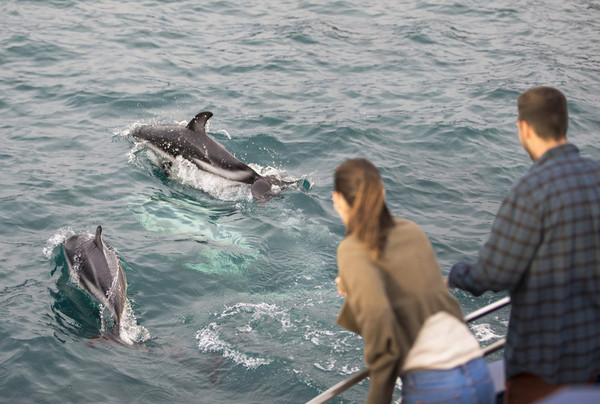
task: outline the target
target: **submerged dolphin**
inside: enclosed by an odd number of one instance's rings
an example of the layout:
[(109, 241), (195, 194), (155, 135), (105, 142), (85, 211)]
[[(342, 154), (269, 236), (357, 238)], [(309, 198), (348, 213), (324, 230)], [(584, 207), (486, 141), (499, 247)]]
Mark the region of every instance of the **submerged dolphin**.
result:
[(113, 337), (119, 339), (121, 322), (127, 303), (127, 281), (121, 265), (112, 247), (104, 243), (101, 236), (102, 229), (99, 225), (96, 230), (95, 236), (84, 234), (75, 235), (68, 238), (63, 244), (63, 248), (68, 265), (71, 278), (77, 282), (78, 286), (94, 298), (101, 304), (109, 310), (114, 323), (112, 331)]
[(145, 141), (150, 148), (170, 161), (174, 160), (177, 156), (181, 156), (195, 165), (202, 170), (230, 180), (250, 184), (252, 195), (259, 200), (266, 200), (276, 194), (272, 189), (272, 185), (279, 185), (292, 183), (280, 180), (271, 176), (262, 176), (247, 165), (236, 158), (222, 146), (206, 134), (206, 123), (214, 115), (210, 112), (206, 111), (198, 114), (185, 126), (177, 125), (149, 125), (138, 127), (132, 132), (132, 136), (141, 141)]

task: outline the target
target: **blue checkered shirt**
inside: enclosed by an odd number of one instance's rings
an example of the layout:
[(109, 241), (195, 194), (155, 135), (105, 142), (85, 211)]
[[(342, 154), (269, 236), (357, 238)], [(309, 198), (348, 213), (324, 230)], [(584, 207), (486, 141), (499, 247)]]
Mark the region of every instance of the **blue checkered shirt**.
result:
[(474, 264), (458, 263), (452, 267), (449, 277), (449, 286), (467, 290), (477, 296), (488, 290), (497, 292), (505, 290), (510, 293), (512, 305), (505, 349), (506, 371), (507, 379), (525, 371), (539, 376), (550, 383), (584, 383), (600, 373), (600, 163), (580, 157), (578, 147), (568, 143), (548, 150), (513, 187), (500, 207), (492, 227), (490, 239), (480, 249), (478, 262)]

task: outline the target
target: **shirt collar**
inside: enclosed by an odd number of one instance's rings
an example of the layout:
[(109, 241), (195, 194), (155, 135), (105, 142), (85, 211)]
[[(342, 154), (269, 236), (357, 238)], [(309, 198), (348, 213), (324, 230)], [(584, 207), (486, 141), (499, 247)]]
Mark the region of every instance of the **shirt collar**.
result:
[(548, 150), (539, 158), (534, 162), (534, 166), (542, 165), (549, 161), (559, 158), (564, 157), (575, 154), (579, 154), (579, 149), (574, 144), (570, 143), (566, 143), (561, 145), (554, 147)]

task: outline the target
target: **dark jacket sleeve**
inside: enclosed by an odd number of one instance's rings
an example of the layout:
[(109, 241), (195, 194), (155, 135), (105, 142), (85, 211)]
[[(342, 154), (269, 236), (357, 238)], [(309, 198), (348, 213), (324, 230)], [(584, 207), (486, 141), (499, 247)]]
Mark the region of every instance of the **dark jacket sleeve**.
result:
[(511, 191), (500, 207), (492, 226), (490, 237), (480, 250), (479, 259), (475, 264), (461, 263), (456, 264), (452, 267), (448, 278), (449, 286), (466, 290), (477, 296), (488, 290), (496, 292), (503, 290), (513, 291), (517, 288), (535, 256), (541, 241), (542, 227), (542, 219), (533, 202), (523, 190), (521, 184), (517, 184)]

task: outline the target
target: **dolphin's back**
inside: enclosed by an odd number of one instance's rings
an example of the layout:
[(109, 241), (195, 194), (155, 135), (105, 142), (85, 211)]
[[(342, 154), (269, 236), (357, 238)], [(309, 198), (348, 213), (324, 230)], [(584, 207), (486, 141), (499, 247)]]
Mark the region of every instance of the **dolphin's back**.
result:
[(95, 236), (79, 235), (72, 236), (62, 244), (71, 274), (71, 278), (85, 291), (110, 310), (117, 332), (126, 303), (127, 284), (125, 275), (113, 249), (103, 243), (101, 236), (102, 228), (98, 226)]
[(234, 156), (221, 145), (206, 134), (205, 126), (212, 113), (207, 111), (197, 114), (186, 126), (174, 125), (150, 125), (138, 127), (132, 132), (132, 136), (140, 140), (146, 141), (151, 147), (169, 155), (174, 158), (180, 156), (196, 165), (200, 169), (217, 175), (230, 180), (252, 184), (261, 177), (258, 173)]

